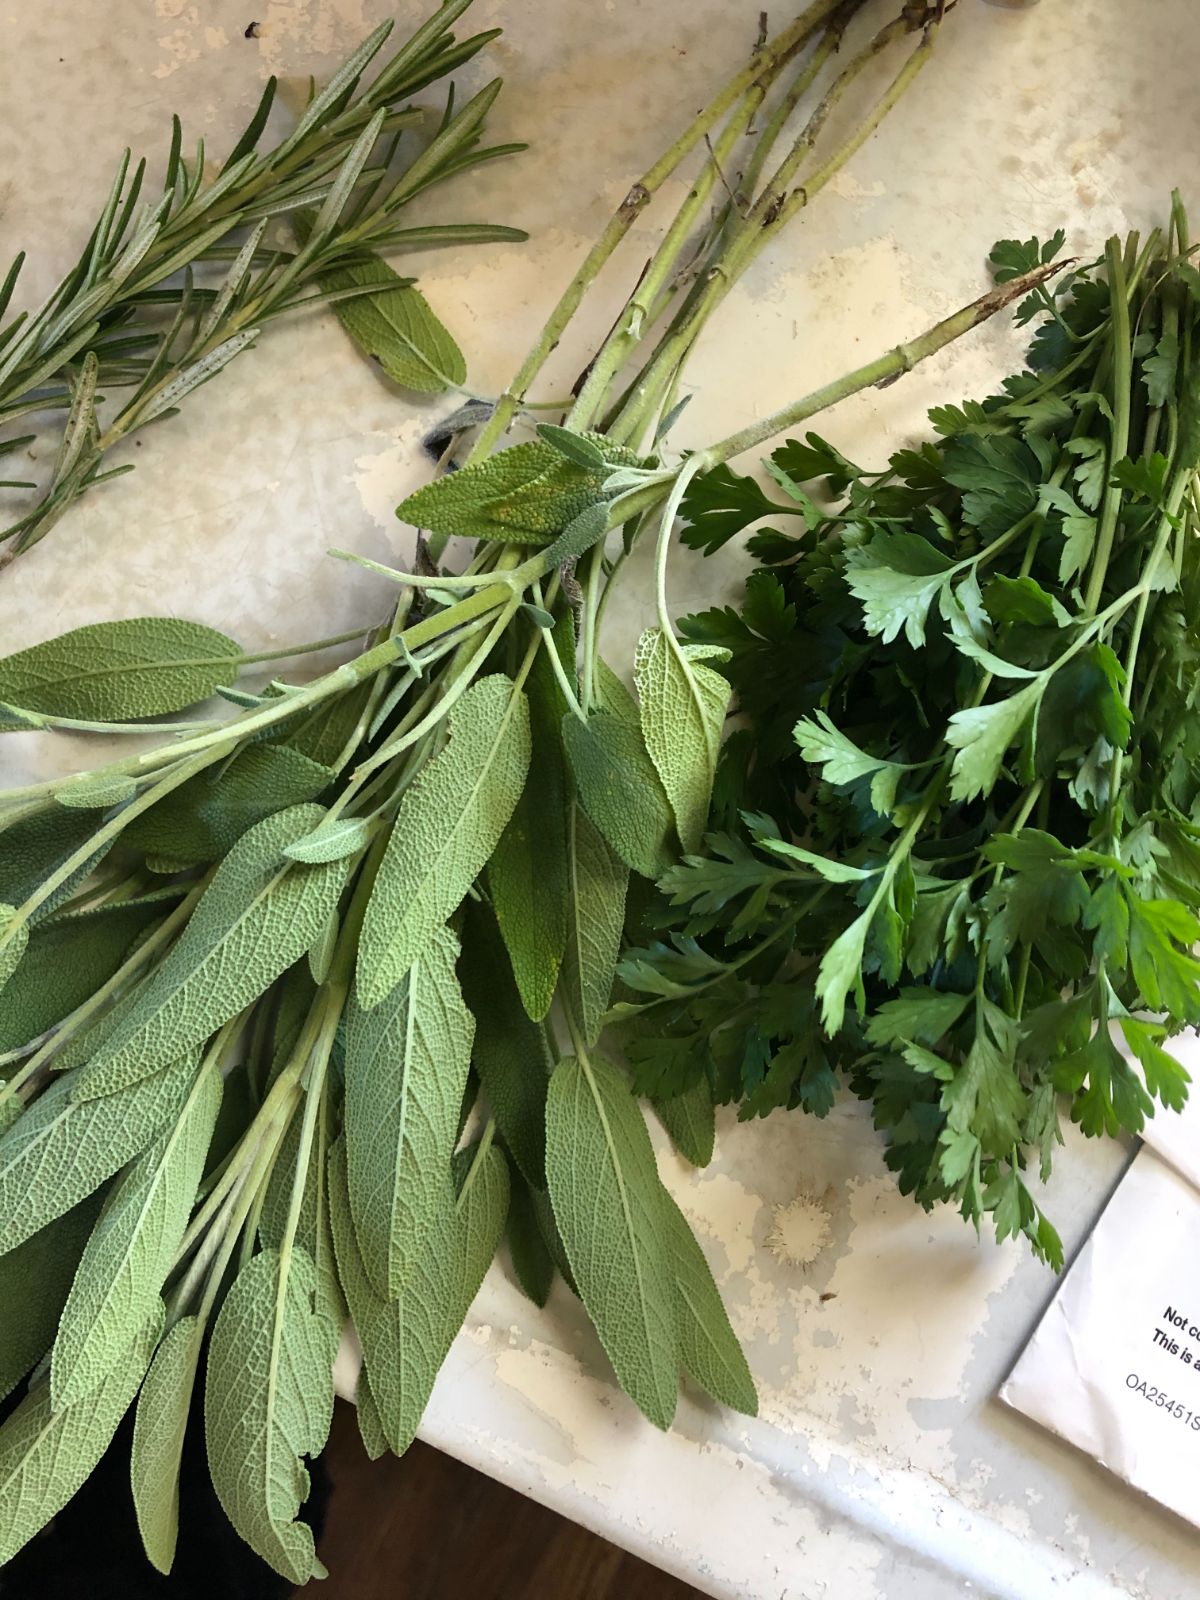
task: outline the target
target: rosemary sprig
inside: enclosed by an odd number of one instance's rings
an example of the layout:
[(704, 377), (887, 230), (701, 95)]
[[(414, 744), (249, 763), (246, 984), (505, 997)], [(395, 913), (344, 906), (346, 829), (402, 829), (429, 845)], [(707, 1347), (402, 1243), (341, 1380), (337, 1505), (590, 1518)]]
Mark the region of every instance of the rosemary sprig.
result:
[[(293, 130), (271, 150), (257, 151), (275, 99), (276, 79), (270, 78), (255, 113), (214, 179), (201, 140), (190, 162), (183, 154), (181, 123), (175, 117), (163, 191), (155, 201), (142, 201), (147, 165), (124, 154), (105, 204), (80, 258), (36, 312), (19, 312), (0, 325), (0, 428), (28, 414), (65, 413), (49, 481), (0, 537), (11, 541), (0, 566), (37, 543), (89, 488), (132, 467), (105, 465), (113, 448), (145, 425), (174, 414), (182, 400), (252, 345), (265, 325), (299, 306), (378, 292), (377, 280), (346, 286), (333, 275), (370, 261), (371, 253), (524, 238), (516, 228), (474, 223), (426, 227), (404, 226), (402, 214), (409, 203), (432, 185), (521, 145), (480, 146), (484, 122), (501, 84), (496, 79), (457, 111), (452, 88), (433, 139), (404, 163), (394, 161), (403, 133), (425, 120), (425, 110), (401, 103), (471, 59), (499, 30), (456, 41), (449, 27), (472, 0), (448, 0), (383, 66), (369, 86), (360, 89), (361, 77), (392, 31), (391, 21), (381, 24), (310, 101)], [(0, 319), (8, 310), (25, 258), (18, 254), (0, 287)], [(102, 401), (112, 389), (132, 390), (115, 411), (101, 416)], [(0, 441), (0, 456), (32, 442), (26, 435)], [(275, 236), (285, 222), (300, 223), (294, 234)]]

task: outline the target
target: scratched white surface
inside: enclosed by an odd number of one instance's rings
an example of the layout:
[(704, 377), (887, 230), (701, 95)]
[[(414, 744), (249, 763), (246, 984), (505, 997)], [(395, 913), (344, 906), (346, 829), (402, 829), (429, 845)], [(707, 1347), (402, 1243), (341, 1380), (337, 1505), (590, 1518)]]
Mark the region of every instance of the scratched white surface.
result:
[[(978, 1243), (954, 1215), (926, 1217), (897, 1195), (866, 1119), (847, 1103), (822, 1124), (783, 1114), (745, 1128), (725, 1119), (713, 1168), (696, 1175), (664, 1150), (662, 1168), (704, 1243), (761, 1386), (762, 1416), (752, 1423), (686, 1398), (671, 1435), (657, 1435), (617, 1391), (580, 1309), (561, 1288), (539, 1315), (494, 1267), (436, 1388), (423, 1436), (717, 1595), (769, 1600), (1184, 1599), (1200, 1592), (1197, 1534), (999, 1405), (993, 1393), (1050, 1294), (1050, 1279), (1020, 1248)], [(730, 300), (689, 370), (695, 399), (676, 443), (703, 443), (913, 333), (981, 289), (983, 256), (994, 237), (1069, 226), (1071, 246), (1094, 251), (1109, 230), (1159, 220), (1170, 184), (1194, 178), (1200, 133), (1194, 66), (1200, 18), (1190, 0), (1049, 0), (1023, 13), (963, 0), (931, 65), (879, 135)], [(352, 355), (330, 317), (318, 315), (271, 336), (134, 451), (138, 473), (96, 494), (0, 581), (0, 639), (9, 650), (86, 620), (170, 610), (227, 628), (253, 649), (337, 631), (383, 612), (375, 580), (323, 556), (334, 543), (385, 559), (403, 544), (391, 508), (421, 471), (414, 444), (447, 403), (413, 406)], [(425, 215), (511, 221), (530, 229), (529, 244), (421, 259), (423, 287), (469, 351), (473, 392), (501, 388), (589, 240), (663, 141), (733, 69), (754, 31), (758, 0), (478, 0), (474, 25), (505, 24), (506, 37), (465, 75), (472, 85), (499, 70), (508, 81), (492, 131), (532, 142), (529, 154), (430, 198)], [(220, 154), (248, 115), (266, 74), (322, 73), (389, 10), (384, 0), (0, 0), (0, 256), (31, 250), (27, 299), (47, 288), (81, 242), (123, 144), (162, 156), (170, 110)], [(847, 404), (823, 425), (839, 443), (880, 456), (935, 400), (978, 391), (1009, 362), (1009, 336), (991, 329), (897, 386)], [(1086, 1233), (1127, 1154), (1069, 1142), (1049, 1206), (1072, 1248)], [(588, 330), (567, 341), (542, 392), (568, 382), (638, 268), (650, 235), (647, 219), (620, 260)], [(94, 743), (9, 736), (1, 756), (7, 784), (95, 758)], [(672, 578), (679, 607), (733, 589), (741, 562), (735, 550), (716, 562), (679, 557)], [(634, 595), (616, 615), (610, 651), (629, 644), (645, 613)]]

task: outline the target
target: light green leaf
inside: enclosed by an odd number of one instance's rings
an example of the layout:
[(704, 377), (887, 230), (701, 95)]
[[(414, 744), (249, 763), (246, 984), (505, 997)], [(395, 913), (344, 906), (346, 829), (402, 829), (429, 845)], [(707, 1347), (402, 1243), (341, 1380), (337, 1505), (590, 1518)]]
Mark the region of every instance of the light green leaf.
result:
[(1044, 687), (1043, 681), (1034, 681), (1005, 699), (954, 713), (949, 720), (945, 736), (947, 744), (957, 751), (952, 768), (951, 799), (970, 800), (991, 790), (997, 779), (1004, 756), (1039, 703)]
[(48, 1384), (37, 1385), (0, 1427), (0, 1564), (7, 1562), (56, 1515), (87, 1478), (106, 1449), (141, 1382), (162, 1328), (161, 1307), (136, 1334), (126, 1353), (106, 1379), (74, 1405), (56, 1411), (52, 1406)]
[(128, 775), (95, 776), (89, 773), (83, 773), (67, 780), (53, 791), (55, 802), (70, 809), (104, 810), (132, 799), (137, 794), (137, 782)]
[(356, 1415), (363, 1444), (369, 1459), (378, 1461), (388, 1450), (387, 1439), (377, 1405), (372, 1394), (365, 1367), (360, 1367), (355, 1397)]
[[(487, 866), (487, 884), (522, 1000), (530, 1017), (540, 1021), (548, 1012), (556, 987), (568, 933), (567, 905), (566, 766), (559, 728), (562, 700), (547, 653), (559, 643), (550, 638), (539, 652), (527, 684), (532, 746), (531, 768), (536, 778), (526, 784)], [(574, 634), (568, 618), (565, 631), (573, 652)]]
[(99, 1197), (92, 1195), (0, 1258), (0, 1401), (7, 1397), (14, 1387), (48, 1352), (83, 1249), (99, 1211)]
[(563, 972), (568, 1000), (589, 1044), (598, 1038), (609, 1001), (623, 930), (629, 871), (577, 803), (571, 805), (568, 818), (569, 932)]
[(470, 1064), (474, 1021), (462, 998), (455, 969), (460, 945), (449, 929), (440, 928), (383, 1003), (365, 1012), (352, 997), (347, 1011), (345, 1123), (351, 1210), (362, 1256), (376, 1291), (391, 1301), (402, 1292), (449, 1192), (450, 1162), (458, 1134), (460, 1110)]
[(562, 721), (562, 735), (583, 807), (617, 855), (635, 872), (654, 880), (672, 863), (673, 810), (639, 726), (603, 710), (594, 710), (585, 723), (571, 712)]
[(469, 905), (460, 970), (465, 1000), (476, 1022), (472, 1060), (499, 1130), (524, 1177), (535, 1187), (544, 1187), (544, 1104), (551, 1066), (543, 1029), (529, 1019), (518, 994), (494, 918), (482, 904)]
[(897, 787), (906, 769), (904, 765), (875, 757), (862, 750), (838, 729), (826, 712), (817, 709), (812, 718), (802, 718), (795, 724), (794, 735), (803, 760), (821, 768), (824, 779), (832, 784), (848, 784), (865, 777), (871, 777), (870, 797), (873, 808), (881, 815), (890, 815), (894, 809)]
[(640, 712), (637, 701), (625, 682), (617, 675), (603, 658), (597, 655), (593, 664), (593, 684), (594, 702), (598, 708), (612, 716), (630, 724), (640, 731)]
[(731, 691), (726, 680), (703, 662), (729, 659), (726, 651), (714, 646), (680, 645), (658, 627), (642, 633), (635, 656), (635, 675), (641, 707), (641, 725), (646, 747), (659, 774), (675, 818), (678, 834), (685, 854), (699, 851), (707, 819), (722, 731)]
[(712, 1159), (715, 1140), (715, 1113), (710, 1086), (706, 1077), (701, 1077), (695, 1085), (677, 1096), (652, 1101), (655, 1112), (678, 1152), (695, 1167), (706, 1167)]
[(913, 649), (921, 649), (925, 641), (925, 627), (930, 607), (955, 576), (955, 569), (947, 558), (925, 539), (913, 534), (879, 534), (868, 544), (849, 552), (845, 577), (846, 586), (862, 604), (863, 624), (867, 632), (890, 644), (902, 630)]
[(199, 1073), (175, 1124), (123, 1174), (109, 1195), (99, 1221), (85, 1249), (54, 1342), (50, 1382), (55, 1408), (71, 1405), (97, 1385), (123, 1356), (133, 1332), (150, 1316), (172, 1264), (192, 1210), (222, 1094), (222, 1078), (215, 1064), (210, 1061)]
[(336, 908), (328, 918), (324, 927), (308, 952), (309, 967), (315, 984), (320, 985), (324, 983), (329, 973), (340, 930), (340, 920)]
[(345, 860), (310, 866), (292, 862), (281, 856), (285, 845), (311, 831), (325, 813), (315, 805), (301, 805), (273, 814), (247, 831), (225, 857), (170, 952), (143, 984), (138, 1001), (88, 1064), (74, 1093), (79, 1100), (106, 1094), (142, 1079), (206, 1038), (265, 991), (267, 987), (312, 946), (338, 902), (351, 865)]
[(862, 963), (866, 937), (872, 917), (869, 907), (851, 923), (827, 950), (821, 962), (816, 983), (816, 992), (822, 1006), (822, 1025), (831, 1037), (842, 1027), (846, 999), (852, 988), (862, 994)]
[(345, 1167), (340, 1144), (334, 1148), (330, 1165), (332, 1211), (339, 1269), (363, 1350), (367, 1379), (388, 1447), (401, 1455), (414, 1438), (438, 1372), (467, 1313), (502, 1237), (509, 1201), (508, 1169), (502, 1153), (492, 1145), (455, 1203), (450, 1191), (399, 1298), (388, 1303), (376, 1295), (358, 1253), (345, 1196), (337, 1198)]
[(0, 1257), (94, 1191), (125, 1164), (142, 1153), (165, 1126), (178, 1117), (190, 1091), (196, 1071), (195, 1057), (190, 1056), (112, 1095), (77, 1102), (73, 1099), (76, 1074), (59, 1076), (0, 1139)]
[(862, 882), (878, 874), (879, 868), (866, 869), (818, 855), (804, 848), (778, 838), (755, 836), (760, 847), (784, 858), (811, 867), (816, 873), (827, 881), (841, 884)]
[(546, 1169), (554, 1212), (579, 1292), (622, 1387), (656, 1426), (667, 1429), (675, 1412), (679, 1356), (672, 1266), (664, 1237), (665, 1207), (649, 1136), (639, 1108), (618, 1070), (600, 1057), (588, 1062), (566, 1057), (555, 1070), (548, 1095)]
[(361, 818), (339, 818), (331, 822), (322, 824), (314, 831), (285, 846), (283, 853), (291, 859), (310, 864), (332, 861), (361, 853), (369, 843), (373, 832), (370, 822)]
[(690, 1226), (672, 1196), (664, 1188), (660, 1200), (664, 1238), (677, 1293), (677, 1323), (681, 1367), (717, 1401), (737, 1411), (754, 1417), (758, 1408), (755, 1385), (738, 1340), (734, 1334), (710, 1268)]
[(331, 784), (335, 773), (285, 744), (247, 744), (230, 760), (192, 778), (135, 819), (124, 831), (123, 840), (148, 854), (187, 864), (220, 860), (249, 829), (274, 813), (317, 799)]
[(306, 1252), (294, 1246), (287, 1260), (274, 1250), (261, 1251), (242, 1268), (227, 1294), (216, 1323), (208, 1353), (205, 1405), (206, 1440), (212, 1481), (225, 1512), (243, 1539), (273, 1568), (297, 1586), (326, 1573), (316, 1556), (312, 1529), (295, 1517), (309, 1490), (309, 1475), (300, 1458), (321, 1453), (332, 1421), (334, 1395), (332, 1373), (338, 1334), (327, 1319), (313, 1310), (316, 1271)]
[(436, 394), (466, 381), (467, 369), (461, 350), (419, 291), (378, 257), (369, 256), (362, 261), (319, 275), (320, 288), (327, 294), (377, 285), (377, 291), (334, 302), (332, 309), (347, 333), (367, 355), (378, 362), (388, 377), (401, 386), (425, 394)]
[(148, 1560), (160, 1572), (167, 1575), (172, 1567), (177, 1540), (179, 1516), (179, 1477), (184, 1440), (205, 1327), (195, 1316), (183, 1317), (167, 1332), (157, 1350), (138, 1397), (131, 1452), (131, 1481), (138, 1526)]
[(41, 644), (0, 659), (0, 700), (29, 710), (81, 720), (119, 722), (175, 712), (210, 697), (219, 686), (235, 682), (243, 653), (237, 642), (208, 627), (174, 618), (145, 617), (82, 626)]
[(17, 915), (17, 908), (12, 905), (0, 903), (0, 930), (7, 930), (8, 936), (0, 946), (0, 991), (3, 991), (20, 964), (28, 945), (30, 932), (28, 922), (23, 919), (13, 922)]
[(477, 681), (463, 696), (449, 717), (449, 743), (424, 769), (403, 795), (366, 912), (358, 953), (358, 998), (365, 1009), (380, 1003), (399, 982), (433, 935), (457, 908), (496, 847), (521, 794), (530, 762), (531, 738), (527, 701), (507, 677), (497, 673)]
[(540, 424), (537, 429), (538, 436), (569, 461), (586, 468), (599, 469), (606, 465), (604, 450), (594, 439), (582, 433), (563, 427), (551, 424)]

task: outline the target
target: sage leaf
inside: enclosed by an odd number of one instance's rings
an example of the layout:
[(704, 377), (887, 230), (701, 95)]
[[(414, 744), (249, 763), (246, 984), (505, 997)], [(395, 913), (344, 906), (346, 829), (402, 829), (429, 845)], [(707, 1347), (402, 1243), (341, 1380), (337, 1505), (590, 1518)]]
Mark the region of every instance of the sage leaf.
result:
[(587, 1061), (568, 1056), (555, 1069), (548, 1094), (546, 1168), (553, 1210), (579, 1292), (622, 1387), (654, 1425), (667, 1429), (675, 1412), (679, 1359), (672, 1271), (664, 1237), (662, 1190), (647, 1129), (636, 1102), (617, 1069), (600, 1057)]
[(605, 456), (603, 448), (593, 438), (567, 428), (551, 424), (540, 424), (537, 429), (538, 436), (566, 459), (579, 466), (591, 469), (599, 469), (605, 466)]
[[(357, 1251), (347, 1205), (333, 1204), (334, 1232), (342, 1281), (363, 1349), (366, 1376), (389, 1449), (401, 1455), (415, 1436), (437, 1374), (479, 1288), (503, 1234), (509, 1199), (508, 1167), (501, 1152), (493, 1145), (478, 1163), (456, 1202), (450, 1187), (403, 1292), (390, 1303), (375, 1294)], [(330, 1167), (332, 1196), (344, 1169), (336, 1148)]]
[(423, 770), (402, 797), (364, 918), (357, 963), (358, 1000), (365, 1009), (380, 1003), (402, 978), (435, 933), (453, 913), (492, 854), (518, 802), (530, 763), (531, 739), (527, 701), (507, 677), (497, 673), (479, 680), (466, 692), (449, 716), (449, 743)]
[(178, 890), (167, 890), (160, 894), (101, 906), (83, 912), (61, 913), (34, 926), (23, 961), (5, 989), (0, 1011), (0, 1052), (14, 1049), (38, 1037), (89, 998), (114, 973), (140, 937), (178, 897)]
[[(532, 781), (524, 785), (517, 805), (488, 863), (486, 880), (523, 1004), (530, 1017), (539, 1022), (548, 1012), (555, 991), (568, 933), (567, 902), (566, 767), (559, 727), (562, 716), (562, 698), (547, 654), (559, 641), (547, 640), (529, 675), (527, 693), (530, 715)], [(573, 630), (568, 620), (564, 633), (574, 646)]]
[(192, 1209), (222, 1095), (222, 1075), (211, 1060), (198, 1074), (175, 1123), (121, 1177), (109, 1195), (99, 1221), (83, 1253), (54, 1342), (50, 1379), (54, 1408), (72, 1405), (105, 1377), (127, 1349), (131, 1335), (151, 1314), (172, 1264)]
[(131, 1454), (131, 1480), (136, 1517), (146, 1555), (158, 1572), (170, 1573), (177, 1543), (179, 1516), (179, 1483), (182, 1452), (205, 1327), (195, 1315), (180, 1319), (165, 1335), (155, 1354), (137, 1400)]
[(751, 1416), (757, 1414), (757, 1393), (745, 1356), (732, 1329), (709, 1265), (688, 1223), (672, 1196), (664, 1188), (660, 1194), (661, 1226), (677, 1294), (677, 1321), (680, 1359), (683, 1369), (722, 1405)]
[(298, 715), (295, 722), (285, 723), (286, 732), (280, 735), (278, 742), (307, 756), (317, 763), (339, 772), (358, 744), (359, 720), (365, 717), (372, 696), (373, 682), (369, 679), (321, 702), (313, 709)]
[(187, 865), (220, 860), (251, 827), (277, 812), (318, 799), (335, 778), (333, 771), (285, 744), (249, 744), (238, 751), (231, 760), (196, 775), (139, 816), (124, 831), (122, 841), (147, 853)]
[(381, 1418), (371, 1390), (365, 1367), (360, 1367), (355, 1397), (356, 1414), (361, 1438), (369, 1460), (377, 1460), (387, 1453), (388, 1445)]
[(134, 798), (137, 792), (137, 782), (128, 775), (95, 776), (85, 773), (67, 780), (53, 791), (55, 801), (60, 805), (69, 808), (87, 810), (106, 810)]
[(397, 385), (424, 394), (439, 394), (466, 381), (466, 363), (457, 344), (429, 306), (422, 293), (378, 257), (369, 256), (361, 261), (319, 276), (321, 291), (332, 295), (350, 289), (373, 289), (370, 293), (356, 294), (351, 298), (335, 301), (331, 308), (349, 336)]
[[(21, 907), (48, 877), (59, 869), (91, 838), (96, 828), (96, 821), (86, 814), (50, 808), (25, 817), (8, 827), (0, 828), (0, 903)], [(38, 907), (31, 920), (35, 924), (51, 915), (102, 860), (110, 845), (100, 846)]]
[(272, 981), (308, 951), (336, 906), (350, 869), (347, 861), (307, 866), (282, 858), (284, 845), (312, 830), (324, 813), (315, 805), (300, 805), (274, 814), (248, 830), (225, 857), (169, 953), (142, 986), (138, 1003), (91, 1060), (74, 1093), (79, 1100), (104, 1095), (140, 1080), (204, 1039), (263, 993)]
[(463, 952), (459, 967), (465, 1001), (476, 1021), (472, 1060), (499, 1131), (523, 1176), (536, 1188), (544, 1187), (545, 1099), (551, 1065), (543, 1029), (530, 1020), (515, 985), (494, 917), (482, 905), (470, 904), (465, 924)]
[(214, 1328), (207, 1361), (205, 1420), (208, 1459), (212, 1481), (225, 1512), (242, 1538), (273, 1568), (297, 1586), (326, 1573), (316, 1556), (312, 1529), (295, 1517), (309, 1490), (309, 1475), (300, 1458), (319, 1454), (326, 1442), (332, 1417), (334, 1395), (332, 1373), (338, 1334), (328, 1320), (313, 1311), (316, 1269), (305, 1251), (295, 1245), (286, 1259), (276, 1250), (261, 1251), (244, 1266), (228, 1291)]
[(19, 966), (27, 948), (30, 933), (28, 921), (17, 918), (17, 907), (0, 902), (0, 929), (8, 934), (0, 946), (0, 991), (3, 991)]
[(220, 686), (234, 683), (244, 652), (232, 638), (203, 625), (167, 617), (146, 617), (84, 625), (43, 643), (0, 659), (0, 700), (31, 711), (75, 719), (121, 722), (175, 712), (208, 698)]
[(578, 436), (601, 445), (609, 465), (588, 468), (566, 459), (556, 448), (540, 439), (518, 444), (419, 489), (400, 504), (396, 514), (408, 523), (443, 535), (510, 541), (522, 544), (545, 544), (594, 504), (605, 500), (605, 484), (611, 465), (634, 464), (637, 458), (629, 451), (591, 434)]
[(351, 1211), (362, 1257), (376, 1291), (390, 1301), (402, 1292), (450, 1187), (450, 1162), (458, 1134), (459, 1113), (470, 1063), (474, 1021), (463, 1000), (456, 972), (459, 942), (447, 928), (439, 929), (383, 1003), (366, 1012), (351, 998), (347, 1013), (345, 1073), (345, 1126)]
[(7, 1562), (56, 1515), (89, 1476), (106, 1449), (141, 1382), (162, 1329), (162, 1307), (135, 1335), (121, 1360), (107, 1378), (74, 1405), (57, 1411), (52, 1405), (49, 1386), (42, 1383), (32, 1390), (0, 1427), (0, 1564)]
[(715, 1141), (715, 1114), (711, 1089), (706, 1077), (701, 1077), (697, 1083), (677, 1096), (653, 1100), (654, 1109), (677, 1151), (695, 1167), (706, 1167), (712, 1159)]
[(597, 1040), (609, 1002), (623, 928), (629, 871), (577, 803), (573, 804), (568, 817), (568, 858), (570, 897), (568, 945), (564, 962), (565, 991), (588, 1044)]
[(658, 627), (642, 634), (635, 657), (635, 674), (641, 709), (641, 724), (646, 746), (670, 802), (684, 853), (698, 852), (705, 831), (722, 730), (731, 692), (728, 682), (704, 662), (729, 658), (726, 650), (713, 646), (679, 644)]
[(76, 1074), (60, 1075), (0, 1138), (0, 1257), (89, 1195), (130, 1160), (140, 1155), (166, 1126), (178, 1117), (191, 1089), (197, 1064), (191, 1056), (114, 1094), (78, 1102), (73, 1097)]
[(649, 755), (640, 728), (604, 710), (594, 710), (585, 723), (570, 712), (563, 720), (562, 735), (582, 805), (619, 858), (639, 875), (655, 880), (671, 863), (670, 838), (673, 832), (673, 812), (659, 774)]
[(7, 1397), (14, 1387), (48, 1352), (81, 1255), (99, 1210), (99, 1196), (90, 1196), (0, 1258), (0, 1401)]
[(555, 1263), (543, 1235), (535, 1209), (535, 1197), (529, 1186), (518, 1177), (512, 1184), (506, 1230), (506, 1235), (515, 1275), (522, 1290), (534, 1304), (543, 1307), (547, 1302), (555, 1274)]
[(603, 658), (597, 655), (593, 665), (593, 689), (594, 703), (600, 710), (640, 730), (640, 712), (637, 701), (625, 682), (618, 676)]
[(367, 820), (359, 818), (339, 818), (332, 822), (322, 824), (312, 832), (294, 841), (285, 847), (283, 853), (292, 859), (311, 864), (338, 860), (361, 853), (368, 845), (372, 836), (372, 828)]

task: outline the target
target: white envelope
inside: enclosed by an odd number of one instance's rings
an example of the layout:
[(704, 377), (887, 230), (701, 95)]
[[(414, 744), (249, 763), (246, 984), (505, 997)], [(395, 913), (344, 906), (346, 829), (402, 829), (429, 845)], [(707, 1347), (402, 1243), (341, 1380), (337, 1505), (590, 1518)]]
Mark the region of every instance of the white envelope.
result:
[(1115, 1474), (1200, 1526), (1200, 1211), (1200, 1040), (1190, 1033), (1172, 1042), (1172, 1051), (1193, 1076), (1192, 1098), (1182, 1114), (1160, 1110), (1145, 1129), (1144, 1144), (1063, 1280), (1045, 1315), (1000, 1391), (1000, 1398), (1096, 1458)]

